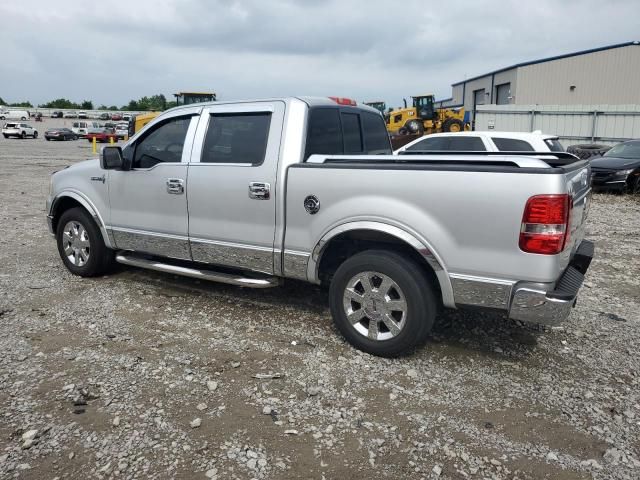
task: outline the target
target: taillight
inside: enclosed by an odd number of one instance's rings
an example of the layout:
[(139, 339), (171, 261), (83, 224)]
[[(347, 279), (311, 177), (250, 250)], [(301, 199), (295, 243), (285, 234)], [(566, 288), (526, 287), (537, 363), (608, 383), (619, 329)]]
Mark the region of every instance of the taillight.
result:
[(335, 97), (331, 96), (329, 98), (338, 104), (341, 105), (357, 106), (357, 102), (354, 100), (348, 98), (340, 97)]
[(560, 253), (568, 242), (570, 230), (569, 220), (573, 204), (572, 197), (566, 193), (561, 195), (537, 195), (529, 198), (525, 207), (521, 227), (519, 242), (520, 249), (526, 252), (551, 255)]

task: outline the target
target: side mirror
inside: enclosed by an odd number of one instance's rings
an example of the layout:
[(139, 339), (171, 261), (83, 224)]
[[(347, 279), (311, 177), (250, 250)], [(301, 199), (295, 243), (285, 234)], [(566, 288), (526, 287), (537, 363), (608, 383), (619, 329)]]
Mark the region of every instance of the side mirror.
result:
[(102, 148), (100, 159), (101, 168), (106, 170), (111, 169), (122, 169), (124, 162), (121, 147), (117, 146), (106, 146)]

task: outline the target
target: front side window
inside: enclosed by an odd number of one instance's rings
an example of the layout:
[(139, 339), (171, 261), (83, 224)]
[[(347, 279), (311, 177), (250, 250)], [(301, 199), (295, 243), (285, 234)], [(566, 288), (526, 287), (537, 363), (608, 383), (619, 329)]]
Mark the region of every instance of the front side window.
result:
[(535, 151), (529, 142), (522, 140), (507, 138), (500, 138), (492, 137), (492, 139), (499, 151)]
[(486, 149), (483, 142), (479, 137), (475, 136), (451, 136), (449, 145), (447, 150), (456, 151), (485, 151)]
[(262, 164), (265, 157), (271, 117), (271, 112), (257, 112), (255, 113), (221, 114), (212, 114), (209, 124), (200, 161), (204, 163), (235, 163), (248, 164), (256, 166)]
[(183, 149), (186, 135), (191, 119), (190, 115), (189, 117), (182, 117), (172, 118), (165, 121), (156, 126), (145, 134), (143, 138), (136, 142), (133, 163), (133, 168), (150, 168), (159, 163), (177, 163), (181, 162)]

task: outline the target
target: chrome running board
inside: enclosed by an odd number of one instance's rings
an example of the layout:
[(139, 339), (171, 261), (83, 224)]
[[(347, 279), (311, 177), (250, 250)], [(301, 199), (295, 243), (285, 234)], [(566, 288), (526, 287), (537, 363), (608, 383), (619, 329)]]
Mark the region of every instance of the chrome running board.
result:
[(205, 280), (251, 288), (266, 288), (275, 287), (280, 285), (280, 279), (275, 277), (251, 278), (233, 274), (200, 269), (169, 264), (154, 260), (131, 255), (123, 253), (116, 254), (116, 261), (122, 264), (162, 272), (175, 274)]

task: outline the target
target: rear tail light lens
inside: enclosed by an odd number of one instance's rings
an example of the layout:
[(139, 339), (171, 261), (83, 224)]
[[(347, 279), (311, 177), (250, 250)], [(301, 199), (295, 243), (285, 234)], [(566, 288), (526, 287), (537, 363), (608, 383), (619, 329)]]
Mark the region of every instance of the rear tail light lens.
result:
[(551, 255), (560, 253), (568, 242), (570, 229), (569, 221), (573, 204), (572, 197), (566, 193), (561, 195), (537, 195), (529, 198), (525, 207), (521, 227), (519, 242), (519, 246), (524, 252)]
[(338, 104), (341, 105), (357, 106), (357, 102), (354, 100), (348, 98), (340, 97), (335, 97), (331, 96), (329, 98)]

